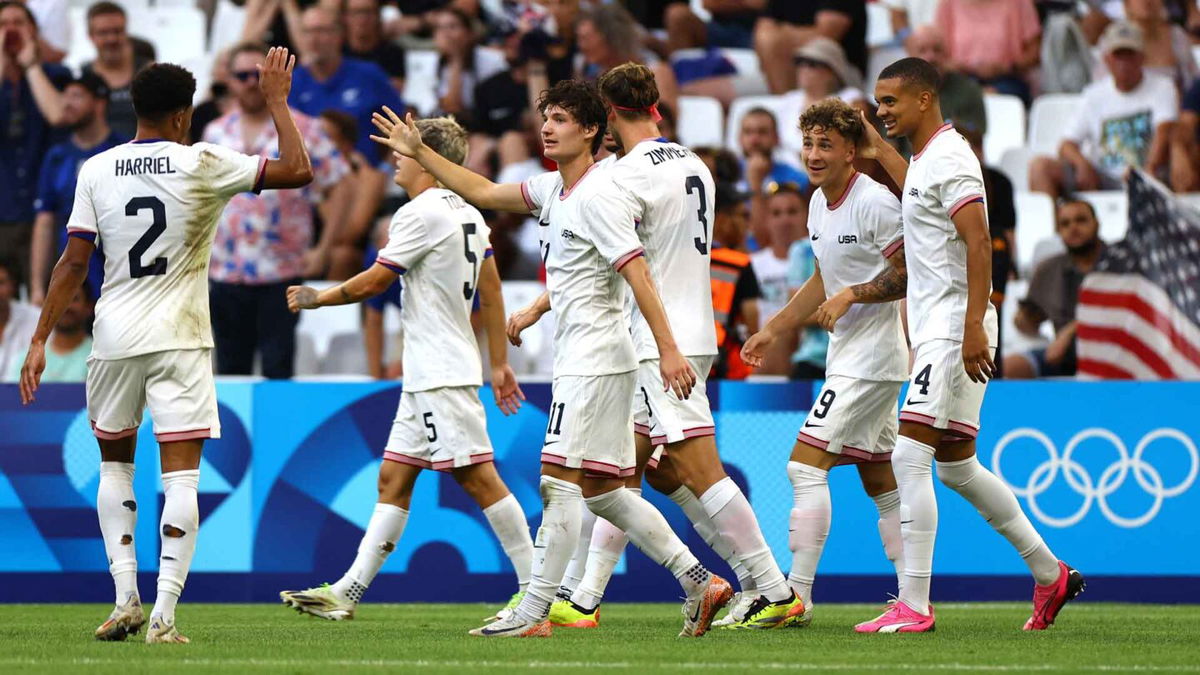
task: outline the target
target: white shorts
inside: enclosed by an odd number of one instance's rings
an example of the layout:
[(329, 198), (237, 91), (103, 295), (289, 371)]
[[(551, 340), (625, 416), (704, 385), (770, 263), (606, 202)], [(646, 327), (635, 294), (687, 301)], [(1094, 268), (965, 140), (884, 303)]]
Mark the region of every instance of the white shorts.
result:
[(632, 475), (636, 466), (630, 403), (636, 380), (635, 370), (624, 373), (596, 376), (561, 376), (553, 378), (552, 399), (541, 462), (586, 470), (588, 474), (614, 478)]
[(949, 439), (974, 439), (978, 434), (981, 408), (987, 384), (973, 381), (967, 376), (962, 357), (962, 343), (950, 340), (932, 340), (916, 346), (912, 373), (905, 401), (899, 416), (900, 422), (915, 422), (946, 431), (945, 437)]
[(897, 436), (897, 401), (903, 384), (898, 382), (874, 381), (832, 374), (825, 381), (797, 437), (798, 441), (841, 456), (837, 464), (889, 461)]
[(441, 471), (493, 461), (493, 451), (487, 432), (485, 411), (478, 396), (478, 388), (469, 386), (445, 387), (413, 392), (403, 391), (383, 456), (385, 460)]
[(715, 435), (715, 428), (709, 400), (706, 393), (706, 379), (715, 357), (711, 356), (700, 356), (687, 358), (697, 376), (696, 383), (687, 399), (680, 399), (672, 392), (664, 391), (660, 369), (660, 361), (656, 359), (640, 361), (637, 372), (637, 386), (632, 401), (632, 405), (635, 433), (650, 437), (652, 444), (661, 445), (679, 442), (689, 438)]
[(159, 443), (220, 437), (220, 427), (210, 349), (162, 351), (114, 360), (89, 359), (86, 386), (88, 413), (94, 433), (100, 439), (112, 440), (136, 434), (142, 420), (144, 408), (149, 407), (155, 435)]

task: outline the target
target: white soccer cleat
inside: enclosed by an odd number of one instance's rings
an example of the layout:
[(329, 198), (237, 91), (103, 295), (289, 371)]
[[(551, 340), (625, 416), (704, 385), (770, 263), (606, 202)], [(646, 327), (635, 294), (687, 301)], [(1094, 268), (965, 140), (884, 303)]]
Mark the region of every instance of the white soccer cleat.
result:
[(493, 615), (485, 619), (485, 622), (491, 622), (506, 619), (512, 616), (514, 610), (518, 606), (525, 595), (525, 591), (517, 591), (510, 599), (504, 608), (500, 609)]
[(739, 592), (734, 595), (728, 606), (729, 608), (725, 616), (718, 620), (713, 622), (712, 627), (720, 627), (736, 623), (740, 623), (745, 617), (746, 612), (753, 603), (756, 597), (756, 593)]
[(552, 633), (552, 628), (548, 618), (543, 618), (537, 621), (530, 621), (523, 618), (514, 611), (507, 617), (469, 631), (470, 635), (480, 637), (503, 638), (517, 638), (550, 637)]
[(95, 630), (95, 639), (103, 641), (122, 641), (129, 635), (137, 634), (145, 622), (145, 616), (140, 600), (137, 596), (132, 596), (123, 604), (115, 607), (106, 621)]
[(174, 623), (168, 623), (160, 616), (152, 616), (147, 631), (145, 640), (147, 644), (186, 644), (190, 642), (188, 638), (179, 633)]
[(701, 637), (708, 631), (717, 612), (728, 604), (733, 594), (731, 585), (724, 579), (714, 574), (710, 574), (710, 580), (705, 590), (686, 599), (681, 610), (684, 617), (684, 624), (679, 637)]
[(343, 598), (334, 592), (328, 583), (321, 586), (300, 591), (284, 591), (280, 592), (281, 601), (286, 605), (295, 609), (299, 612), (324, 619), (336, 621), (353, 619), (356, 607), (356, 603)]

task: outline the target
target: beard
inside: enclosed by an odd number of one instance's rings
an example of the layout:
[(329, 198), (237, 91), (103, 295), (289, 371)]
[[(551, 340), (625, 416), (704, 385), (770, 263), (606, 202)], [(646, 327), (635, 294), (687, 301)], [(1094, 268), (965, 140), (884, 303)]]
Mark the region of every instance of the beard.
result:
[(1100, 247), (1100, 240), (1097, 236), (1084, 243), (1076, 246), (1068, 246), (1067, 249), (1068, 253), (1073, 256), (1085, 256), (1093, 253)]
[(73, 132), (79, 131), (91, 125), (95, 119), (95, 114), (82, 114), (74, 123), (70, 124), (68, 128)]

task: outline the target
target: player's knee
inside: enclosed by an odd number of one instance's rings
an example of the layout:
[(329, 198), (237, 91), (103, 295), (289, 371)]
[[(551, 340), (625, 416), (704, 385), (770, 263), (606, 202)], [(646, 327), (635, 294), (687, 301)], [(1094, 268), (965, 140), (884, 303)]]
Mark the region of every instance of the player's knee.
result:
[(898, 443), (891, 457), (891, 461), (895, 475), (922, 476), (928, 476), (931, 472), (933, 461), (933, 448), (915, 441), (906, 443)]
[(477, 501), (484, 499), (498, 492), (508, 492), (492, 464), (486, 463), (463, 468), (455, 471), (454, 475), (456, 480), (465, 492)]
[(938, 462), (936, 469), (936, 473), (940, 481), (948, 487), (957, 490), (962, 488), (971, 482), (978, 470), (982, 467), (976, 458), (972, 457), (967, 459), (953, 462)]
[(671, 494), (680, 487), (682, 483), (677, 475), (677, 472), (672, 466), (659, 463), (661, 464), (656, 468), (646, 471), (645, 477), (646, 482), (654, 489), (663, 494)]
[(860, 474), (862, 485), (866, 494), (873, 497), (890, 491), (896, 489), (894, 477), (890, 481), (884, 476), (864, 474)]
[(411, 482), (406, 480), (400, 464), (389, 461), (383, 461), (377, 483), (379, 501), (396, 504), (407, 501), (411, 496)]

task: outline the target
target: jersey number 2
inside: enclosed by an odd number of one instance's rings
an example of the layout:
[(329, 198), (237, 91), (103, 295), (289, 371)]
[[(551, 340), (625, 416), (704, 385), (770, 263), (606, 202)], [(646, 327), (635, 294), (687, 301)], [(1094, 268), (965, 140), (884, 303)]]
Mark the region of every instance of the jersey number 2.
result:
[(156, 197), (135, 197), (126, 204), (125, 213), (127, 217), (134, 217), (144, 210), (149, 209), (152, 214), (152, 221), (150, 226), (131, 248), (128, 255), (131, 278), (135, 279), (147, 276), (156, 276), (166, 274), (168, 261), (167, 257), (157, 257), (148, 265), (142, 264), (142, 257), (153, 243), (166, 231), (166, 221), (165, 206), (161, 200)]
[(702, 255), (708, 255), (708, 245), (707, 236), (708, 232), (707, 209), (707, 198), (704, 184), (699, 175), (692, 175), (687, 177), (685, 187), (688, 194), (696, 193), (699, 200), (699, 206), (697, 213), (701, 232), (701, 236), (694, 238), (694, 244), (698, 252)]

